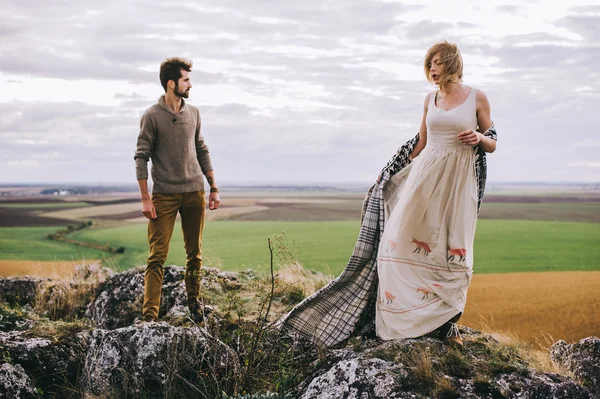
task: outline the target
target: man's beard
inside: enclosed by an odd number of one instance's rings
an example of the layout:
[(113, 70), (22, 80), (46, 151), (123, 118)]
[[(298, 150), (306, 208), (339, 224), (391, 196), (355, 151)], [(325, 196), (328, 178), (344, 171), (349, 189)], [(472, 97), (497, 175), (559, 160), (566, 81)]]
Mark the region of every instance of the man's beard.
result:
[(177, 84), (173, 93), (179, 97), (188, 98), (189, 96), (189, 89), (185, 90), (187, 91), (180, 92), (179, 90), (179, 86)]

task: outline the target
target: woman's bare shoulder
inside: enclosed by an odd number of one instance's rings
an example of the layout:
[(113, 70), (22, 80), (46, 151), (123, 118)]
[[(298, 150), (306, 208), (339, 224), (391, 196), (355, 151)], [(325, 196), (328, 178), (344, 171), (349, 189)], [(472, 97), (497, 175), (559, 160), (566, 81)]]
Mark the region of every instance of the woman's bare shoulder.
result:
[(486, 94), (480, 89), (476, 89), (476, 100), (479, 101), (488, 101), (488, 98)]

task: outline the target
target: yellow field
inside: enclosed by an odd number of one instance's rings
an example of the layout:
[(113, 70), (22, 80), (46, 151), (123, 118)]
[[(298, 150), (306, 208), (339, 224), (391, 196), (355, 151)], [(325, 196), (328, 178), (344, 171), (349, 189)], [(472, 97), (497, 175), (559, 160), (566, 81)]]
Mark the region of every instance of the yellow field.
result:
[(517, 340), (548, 345), (560, 339), (572, 341), (593, 335), (600, 336), (600, 272), (546, 272), (542, 273), (518, 273), (475, 275), (468, 292), (468, 298), (465, 312), (459, 323), (478, 329), (500, 333)]
[(101, 262), (97, 260), (60, 261), (39, 261), (17, 260), (0, 260), (0, 277), (28, 275), (40, 277), (46, 277), (56, 279), (69, 279), (73, 276), (75, 267), (82, 264), (91, 264)]

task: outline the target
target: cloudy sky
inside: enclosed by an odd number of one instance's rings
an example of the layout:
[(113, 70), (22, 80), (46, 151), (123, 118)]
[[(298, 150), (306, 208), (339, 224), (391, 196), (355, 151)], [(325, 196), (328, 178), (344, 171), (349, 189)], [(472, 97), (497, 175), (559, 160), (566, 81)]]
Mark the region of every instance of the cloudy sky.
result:
[(499, 136), (498, 150), (488, 158), (491, 182), (600, 182), (600, 134), (597, 117), (600, 101), (600, 7), (597, 0), (574, 0), (553, 5), (546, 1), (453, 1), (311, 0), (295, 1), (237, 0), (164, 2), (149, 0), (0, 0), (0, 183), (68, 182), (135, 183), (134, 154), (140, 116), (163, 93), (158, 78), (159, 63), (169, 56), (183, 56), (194, 60), (190, 103), (198, 106), (203, 116), (203, 132), (209, 146), (218, 181), (236, 183), (371, 182), (400, 145), (417, 133), (425, 94), (435, 89), (424, 78), (421, 65), (427, 48), (441, 39), (458, 43), (465, 61), (464, 82), (487, 93)]

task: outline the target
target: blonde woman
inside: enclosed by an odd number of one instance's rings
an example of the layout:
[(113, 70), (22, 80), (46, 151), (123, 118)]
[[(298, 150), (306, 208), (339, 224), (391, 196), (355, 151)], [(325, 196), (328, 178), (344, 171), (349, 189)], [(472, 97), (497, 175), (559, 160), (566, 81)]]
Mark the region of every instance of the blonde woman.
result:
[(376, 317), (376, 333), (383, 339), (390, 339), (421, 336), (441, 327), (441, 337), (458, 344), (463, 344), (455, 324), (463, 311), (473, 268), (473, 245), (478, 209), (478, 183), (474, 166), (477, 147), (488, 153), (496, 150), (496, 140), (482, 134), (491, 127), (490, 105), (486, 96), (481, 90), (468, 86), (462, 82), (463, 64), (460, 52), (455, 44), (441, 42), (431, 47), (426, 54), (424, 66), (427, 79), (438, 88), (426, 96), (418, 141), (410, 156), (412, 163), (390, 179), (384, 190), (388, 212), (385, 229), (380, 242), (377, 261), (379, 281)]
[(455, 323), (463, 312), (473, 268), (473, 244), (477, 215), (484, 194), (487, 171), (486, 154), (496, 149), (496, 132), (491, 120), (489, 102), (484, 92), (462, 83), (463, 67), (461, 54), (456, 45), (444, 41), (436, 44), (427, 51), (424, 64), (426, 78), (438, 88), (426, 96), (419, 134), (399, 148), (396, 154), (382, 170), (376, 183), (370, 188), (364, 201), (359, 236), (351, 258), (342, 273), (328, 285), (302, 301), (280, 321), (280, 327), (321, 347), (342, 347), (350, 336), (377, 334), (382, 339), (411, 338), (433, 333), (453, 344), (463, 344)]

